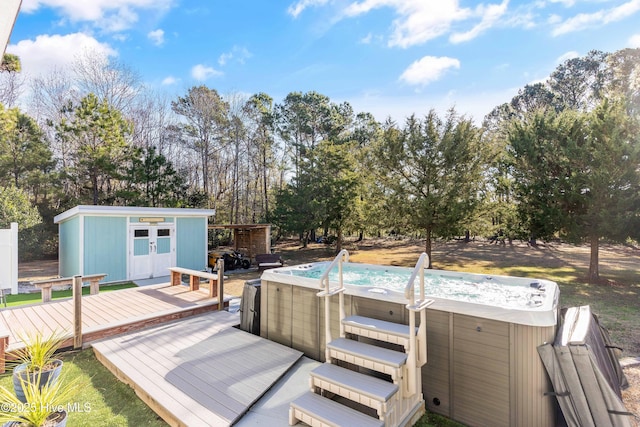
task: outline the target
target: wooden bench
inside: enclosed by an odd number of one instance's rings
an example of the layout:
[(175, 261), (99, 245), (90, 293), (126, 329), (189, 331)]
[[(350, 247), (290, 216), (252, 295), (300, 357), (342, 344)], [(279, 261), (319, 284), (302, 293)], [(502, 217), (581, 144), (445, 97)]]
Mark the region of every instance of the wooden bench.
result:
[(284, 261), (282, 259), (279, 254), (257, 254), (255, 257), (256, 263), (258, 267), (258, 271), (263, 271), (267, 269), (274, 268), (282, 267), (284, 265)]
[[(68, 277), (66, 278), (58, 278), (35, 281), (32, 282), (33, 285), (41, 290), (42, 298), (42, 302), (50, 302), (52, 297), (52, 287), (57, 286), (72, 285), (74, 277)], [(105, 278), (108, 274), (94, 274), (80, 277), (83, 283), (90, 282), (90, 294), (94, 295), (99, 293), (99, 282)]]
[(200, 285), (200, 279), (207, 279), (209, 283), (209, 297), (213, 298), (216, 297), (223, 298), (223, 286), (224, 276), (222, 276), (222, 280), (219, 280), (219, 275), (216, 273), (210, 273), (205, 271), (201, 271), (178, 267), (169, 267), (171, 277), (170, 280), (172, 286), (180, 285), (182, 282), (182, 275), (189, 275), (189, 286), (191, 291), (198, 290)]

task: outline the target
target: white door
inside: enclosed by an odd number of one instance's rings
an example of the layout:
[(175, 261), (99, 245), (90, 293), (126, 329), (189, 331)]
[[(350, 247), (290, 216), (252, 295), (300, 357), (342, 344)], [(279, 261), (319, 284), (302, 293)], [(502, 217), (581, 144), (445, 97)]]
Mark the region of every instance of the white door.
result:
[(152, 267), (153, 277), (167, 276), (169, 273), (168, 268), (174, 266), (175, 266), (175, 244), (174, 227), (160, 226), (155, 227), (155, 242), (152, 249), (153, 257)]
[(169, 274), (168, 268), (175, 265), (175, 229), (171, 226), (140, 225), (130, 226), (130, 278), (134, 280), (161, 276), (165, 276)]

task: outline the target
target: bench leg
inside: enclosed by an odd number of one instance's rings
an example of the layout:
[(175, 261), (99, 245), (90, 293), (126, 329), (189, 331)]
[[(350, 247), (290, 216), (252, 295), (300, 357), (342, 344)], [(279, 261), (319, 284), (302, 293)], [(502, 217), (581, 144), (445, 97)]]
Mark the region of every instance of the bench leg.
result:
[(52, 287), (45, 287), (41, 288), (42, 301), (46, 303), (46, 302), (50, 302), (52, 298)]
[(99, 292), (99, 280), (91, 280), (90, 283), (90, 295), (97, 295)]
[(218, 280), (212, 279), (210, 279), (209, 282), (209, 298), (213, 298), (217, 297), (218, 293)]
[(190, 290), (193, 291), (199, 290), (200, 279), (198, 276), (192, 275), (190, 277)]
[(181, 273), (176, 273), (178, 272), (171, 271), (171, 285), (174, 286), (181, 285)]

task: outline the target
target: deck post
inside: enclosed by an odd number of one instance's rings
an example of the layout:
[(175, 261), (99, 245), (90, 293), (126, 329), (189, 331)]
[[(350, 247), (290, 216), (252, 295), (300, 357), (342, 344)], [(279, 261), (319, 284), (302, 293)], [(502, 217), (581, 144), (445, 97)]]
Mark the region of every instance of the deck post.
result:
[(4, 373), (5, 372), (6, 362), (6, 348), (8, 347), (9, 339), (8, 331), (1, 331), (0, 334), (0, 374)]
[(73, 277), (73, 291), (74, 313), (74, 348), (78, 349), (82, 347), (82, 307), (81, 309), (82, 301), (82, 278), (79, 274)]
[(219, 311), (224, 310), (224, 259), (220, 258), (217, 262), (217, 286), (218, 308)]

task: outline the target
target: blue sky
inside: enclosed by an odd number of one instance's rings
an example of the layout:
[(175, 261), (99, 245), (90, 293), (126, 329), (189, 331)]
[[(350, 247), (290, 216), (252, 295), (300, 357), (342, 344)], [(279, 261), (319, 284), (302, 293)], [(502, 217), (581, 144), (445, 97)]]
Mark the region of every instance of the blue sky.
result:
[(84, 49), (105, 53), (137, 71), (148, 86), (171, 97), (185, 94), (190, 86), (205, 84), (222, 94), (266, 92), (279, 102), (291, 91), (316, 91), (330, 97), (333, 102), (350, 102), (356, 111), (372, 112), (380, 122), (389, 116), (400, 122), (413, 113), (425, 115), (431, 107), (441, 112), (455, 105), (458, 112), (472, 116), (478, 122), (495, 106), (508, 101), (525, 85), (543, 80), (564, 60), (595, 49), (611, 52), (628, 47), (640, 47), (640, 0), (542, 0), (533, 2), (441, 0), (225, 0), (24, 0), (6, 52), (19, 54), (26, 75), (45, 74), (55, 67), (64, 69)]

